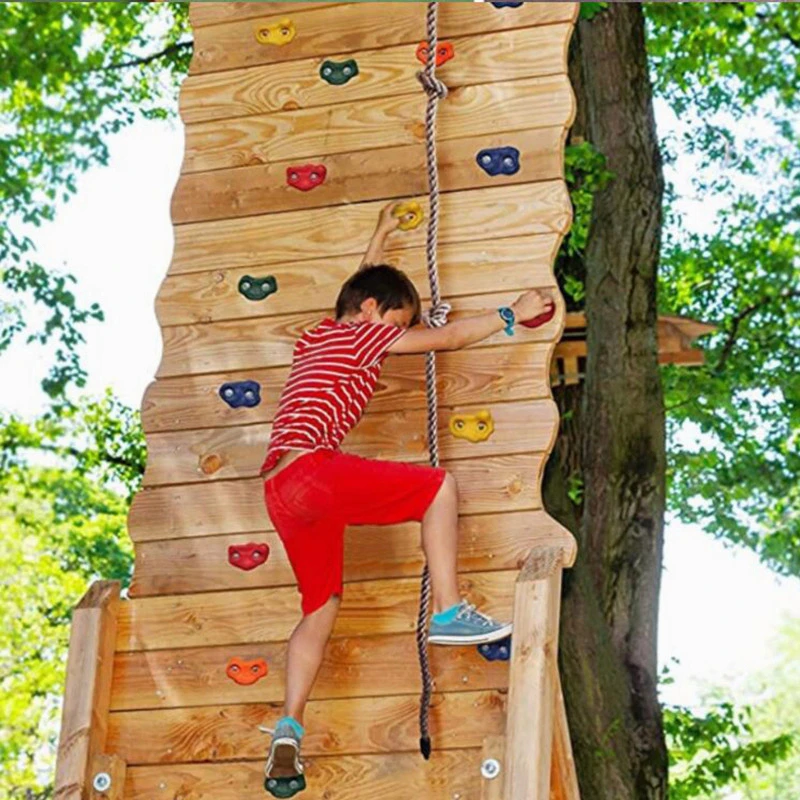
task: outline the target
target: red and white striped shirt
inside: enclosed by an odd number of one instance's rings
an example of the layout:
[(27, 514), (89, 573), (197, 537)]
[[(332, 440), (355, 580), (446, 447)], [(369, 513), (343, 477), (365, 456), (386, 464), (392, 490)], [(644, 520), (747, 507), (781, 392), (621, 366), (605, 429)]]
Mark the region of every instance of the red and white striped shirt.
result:
[(339, 323), (332, 319), (326, 319), (315, 328), (303, 334), (294, 348), (292, 368), (280, 398), (265, 459), (261, 469), (262, 474), (271, 470), (286, 451), (293, 449), (310, 451), (323, 449), (336, 450), (346, 435), (358, 422), (374, 392), (383, 362), (387, 356), (389, 347), (405, 333), (405, 329), (379, 323)]

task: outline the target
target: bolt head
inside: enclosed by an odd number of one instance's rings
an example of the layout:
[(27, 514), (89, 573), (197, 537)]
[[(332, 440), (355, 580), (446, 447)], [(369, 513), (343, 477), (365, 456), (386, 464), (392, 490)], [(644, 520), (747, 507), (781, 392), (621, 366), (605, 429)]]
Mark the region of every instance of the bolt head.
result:
[(500, 762), (496, 759), (491, 758), (485, 760), (482, 764), (481, 769), (481, 773), (483, 777), (490, 780), (496, 778), (500, 772)]
[(111, 786), (111, 776), (105, 772), (100, 772), (95, 775), (92, 784), (95, 791), (102, 792), (107, 792)]

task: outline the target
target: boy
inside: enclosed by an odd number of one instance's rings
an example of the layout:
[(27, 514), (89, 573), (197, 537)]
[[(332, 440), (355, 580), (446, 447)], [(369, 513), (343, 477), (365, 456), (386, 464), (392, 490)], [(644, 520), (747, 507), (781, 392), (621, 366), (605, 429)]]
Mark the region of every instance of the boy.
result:
[[(287, 644), (285, 710), (274, 731), (267, 766), (267, 789), (277, 796), (290, 796), (304, 786), (299, 758), (303, 713), (336, 619), (342, 593), (343, 539), (345, 525), (374, 525), (421, 521), (422, 544), (431, 575), (433, 612), (428, 641), (437, 644), (474, 644), (495, 641), (511, 634), (511, 624), (496, 623), (460, 598), (457, 576), (457, 486), (452, 476), (442, 469), (410, 464), (370, 460), (342, 453), (338, 445), (359, 420), (374, 391), (386, 355), (460, 349), (513, 326), (514, 319), (529, 320), (544, 312), (553, 302), (535, 290), (522, 295), (511, 309), (494, 310), (436, 328), (420, 327), (420, 298), (405, 273), (382, 263), (385, 239), (399, 225), (392, 203), (383, 210), (359, 271), (342, 286), (336, 305), (336, 319), (327, 319), (301, 336), (295, 347), (291, 372), (282, 393), (262, 471), (268, 513), (282, 541), (298, 581), (304, 615)], [(282, 779), (291, 779), (292, 787), (286, 788)]]

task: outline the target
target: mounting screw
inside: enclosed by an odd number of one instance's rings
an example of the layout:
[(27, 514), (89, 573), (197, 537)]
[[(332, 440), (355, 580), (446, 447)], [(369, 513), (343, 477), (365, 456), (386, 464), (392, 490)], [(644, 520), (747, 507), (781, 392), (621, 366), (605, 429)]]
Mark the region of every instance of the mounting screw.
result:
[(111, 776), (105, 772), (100, 772), (95, 775), (93, 781), (93, 789), (98, 792), (107, 792), (110, 788), (112, 783)]
[(481, 773), (483, 777), (490, 780), (496, 778), (499, 774), (501, 769), (499, 761), (493, 758), (490, 758), (483, 761), (481, 768)]

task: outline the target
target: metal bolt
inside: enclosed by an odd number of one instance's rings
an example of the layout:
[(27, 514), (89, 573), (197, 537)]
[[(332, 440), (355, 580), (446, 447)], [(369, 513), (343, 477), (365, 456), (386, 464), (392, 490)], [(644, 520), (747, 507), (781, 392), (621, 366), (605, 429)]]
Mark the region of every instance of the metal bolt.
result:
[(490, 780), (495, 778), (499, 775), (501, 767), (499, 761), (493, 758), (490, 758), (483, 761), (481, 768), (481, 773), (483, 777)]
[(110, 789), (112, 781), (111, 780), (111, 776), (105, 772), (100, 772), (95, 775), (92, 784), (95, 791), (100, 792), (106, 792)]

